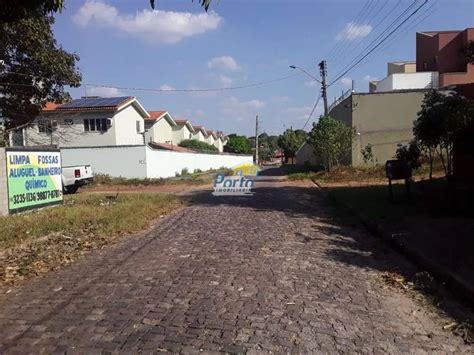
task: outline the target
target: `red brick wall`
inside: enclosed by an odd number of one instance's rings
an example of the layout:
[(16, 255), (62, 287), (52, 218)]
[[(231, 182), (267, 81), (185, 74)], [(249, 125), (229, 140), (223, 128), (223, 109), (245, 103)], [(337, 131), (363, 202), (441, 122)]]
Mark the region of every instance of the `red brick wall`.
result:
[(417, 71), (438, 71), (440, 74), (440, 86), (444, 86), (456, 84), (461, 84), (474, 83), (474, 65), (470, 64), (466, 66), (463, 51), (468, 41), (474, 40), (474, 29), (470, 28), (463, 31), (441, 32), (430, 35), (421, 33), (417, 33), (417, 57)]

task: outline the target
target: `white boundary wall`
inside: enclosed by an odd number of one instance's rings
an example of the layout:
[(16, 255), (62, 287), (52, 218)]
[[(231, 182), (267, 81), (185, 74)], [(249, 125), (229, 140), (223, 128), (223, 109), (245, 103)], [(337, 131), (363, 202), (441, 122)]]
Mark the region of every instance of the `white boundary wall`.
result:
[(438, 72), (417, 72), (413, 73), (398, 73), (392, 74), (382, 80), (377, 82), (375, 93), (384, 92), (398, 90), (418, 89), (431, 88), (437, 88), (439, 85), (439, 77)]
[(197, 169), (204, 171), (224, 167), (228, 168), (246, 162), (252, 162), (253, 158), (251, 155), (207, 154), (179, 152), (153, 149), (147, 146), (111, 146), (107, 147), (89, 147), (61, 148), (63, 166), (84, 165), (91, 165), (94, 173), (105, 174), (115, 177), (134, 178), (159, 178), (172, 177), (186, 168), (191, 173)]

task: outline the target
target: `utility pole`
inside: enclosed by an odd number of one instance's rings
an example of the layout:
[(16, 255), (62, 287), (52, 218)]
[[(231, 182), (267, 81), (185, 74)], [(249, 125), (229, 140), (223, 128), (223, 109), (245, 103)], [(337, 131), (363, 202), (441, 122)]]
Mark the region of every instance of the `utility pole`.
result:
[(255, 164), (258, 165), (258, 148), (259, 144), (258, 139), (258, 114), (256, 117), (255, 135)]
[(324, 104), (324, 115), (327, 116), (328, 114), (328, 110), (327, 89), (327, 82), (326, 84), (327, 68), (326, 61), (322, 60), (319, 64), (321, 79), (321, 88), (322, 96)]

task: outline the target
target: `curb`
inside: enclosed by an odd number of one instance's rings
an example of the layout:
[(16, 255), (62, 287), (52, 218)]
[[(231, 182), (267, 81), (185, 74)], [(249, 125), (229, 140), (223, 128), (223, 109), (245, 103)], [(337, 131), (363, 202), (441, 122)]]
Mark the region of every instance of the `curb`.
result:
[(474, 306), (474, 285), (471, 285), (463, 279), (424, 255), (416, 249), (410, 247), (386, 232), (383, 229), (380, 225), (365, 218), (353, 208), (338, 200), (333, 196), (322, 186), (317, 181), (311, 180), (316, 187), (328, 198), (357, 218), (370, 233), (388, 243), (394, 249), (407, 257), (411, 261), (420, 267), (426, 270), (437, 279), (445, 283), (450, 287), (450, 291), (456, 294), (464, 300), (469, 306)]

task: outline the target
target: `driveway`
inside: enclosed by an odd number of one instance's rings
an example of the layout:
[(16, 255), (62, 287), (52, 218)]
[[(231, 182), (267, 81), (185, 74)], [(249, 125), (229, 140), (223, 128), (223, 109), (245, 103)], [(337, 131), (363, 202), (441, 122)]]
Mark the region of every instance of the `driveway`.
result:
[(360, 229), (343, 226), (333, 219), (320, 193), (307, 183), (291, 183), (270, 178), (259, 183), (254, 197), (214, 197), (207, 191), (196, 193), (191, 206), (171, 214), (149, 234), (125, 238), (117, 244), (96, 252), (62, 270), (28, 282), (8, 293), (3, 290), (0, 299), (0, 353), (51, 352), (149, 352), (158, 350), (189, 353), (223, 351), (234, 353), (342, 351), (387, 352), (472, 352), (473, 348), (441, 327), (448, 322), (400, 290), (386, 285), (381, 279), (384, 272), (412, 266)]

